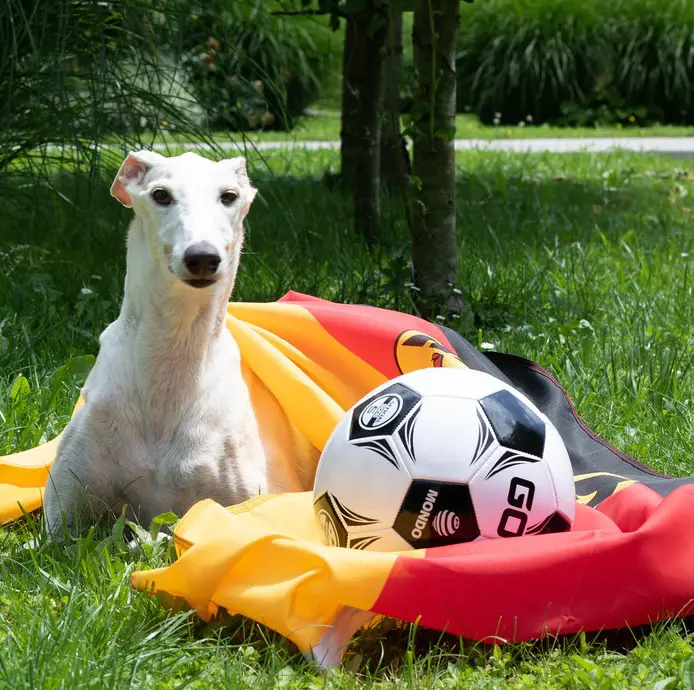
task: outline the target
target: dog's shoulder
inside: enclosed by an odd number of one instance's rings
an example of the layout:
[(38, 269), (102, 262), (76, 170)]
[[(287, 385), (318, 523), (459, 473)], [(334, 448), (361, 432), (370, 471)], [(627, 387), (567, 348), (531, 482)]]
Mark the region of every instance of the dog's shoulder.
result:
[(126, 347), (126, 335), (121, 323), (117, 321), (109, 325), (100, 336), (100, 348), (94, 365), (86, 380), (82, 390), (82, 396), (85, 400), (86, 415), (89, 419), (89, 423), (112, 428), (115, 422), (125, 432), (128, 421), (136, 426), (137, 412), (136, 407), (137, 377), (131, 348)]

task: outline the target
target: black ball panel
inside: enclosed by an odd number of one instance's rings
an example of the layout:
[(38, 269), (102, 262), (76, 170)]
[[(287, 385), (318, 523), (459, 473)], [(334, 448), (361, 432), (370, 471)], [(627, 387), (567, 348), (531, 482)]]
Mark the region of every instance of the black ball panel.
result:
[(420, 395), (411, 389), (399, 383), (394, 383), (363, 401), (353, 409), (349, 435), (349, 441), (361, 440), (368, 438), (388, 436), (394, 433), (398, 427), (421, 399)]
[(500, 444), (508, 448), (537, 457), (542, 459), (545, 445), (545, 425), (536, 413), (508, 390), (501, 390), (480, 400), (480, 404), (488, 419)]
[(546, 518), (547, 519), (536, 525), (532, 525), (526, 530), (525, 534), (543, 534), (556, 533), (568, 531), (571, 529), (571, 523), (565, 516), (558, 512), (556, 512)]
[(394, 530), (414, 548), (425, 548), (471, 541), (477, 538), (480, 534), (469, 489), (466, 484), (448, 483), (420, 479), (413, 480), (393, 526)]
[(325, 492), (313, 503), (314, 512), (323, 536), (323, 543), (329, 546), (347, 547), (348, 541), (348, 536), (347, 531), (338, 516), (331, 496), (329, 492)]

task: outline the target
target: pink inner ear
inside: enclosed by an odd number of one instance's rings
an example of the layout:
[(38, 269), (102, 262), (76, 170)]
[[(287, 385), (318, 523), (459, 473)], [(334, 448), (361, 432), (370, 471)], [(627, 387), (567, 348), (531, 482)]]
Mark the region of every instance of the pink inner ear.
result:
[(123, 170), (121, 176), (128, 181), (132, 180), (138, 177), (138, 176), (145, 171), (143, 167), (140, 162), (135, 160), (134, 162)]
[(112, 196), (120, 201), (125, 207), (132, 208), (132, 200), (125, 186), (130, 182), (136, 179), (145, 172), (144, 166), (135, 156), (129, 155), (123, 163), (117, 174), (110, 191)]

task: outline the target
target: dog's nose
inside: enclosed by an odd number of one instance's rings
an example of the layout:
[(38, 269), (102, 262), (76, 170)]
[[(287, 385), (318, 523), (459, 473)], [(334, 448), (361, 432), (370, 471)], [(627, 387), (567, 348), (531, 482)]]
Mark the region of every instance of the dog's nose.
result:
[(200, 278), (209, 277), (214, 275), (221, 261), (221, 259), (214, 246), (207, 242), (201, 242), (189, 246), (185, 251), (183, 257), (183, 262), (189, 272), (193, 275)]

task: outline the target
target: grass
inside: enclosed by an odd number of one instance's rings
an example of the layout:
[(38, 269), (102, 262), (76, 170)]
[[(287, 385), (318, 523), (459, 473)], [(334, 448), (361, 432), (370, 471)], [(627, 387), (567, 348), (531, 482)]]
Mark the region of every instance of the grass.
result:
[[(481, 139), (486, 140), (516, 138), (559, 138), (618, 137), (669, 137), (694, 136), (694, 127), (678, 126), (657, 126), (641, 127), (637, 124), (629, 127), (585, 127), (571, 128), (546, 125), (534, 126), (526, 121), (510, 126), (484, 126), (475, 115), (468, 114), (459, 114), (456, 118), (456, 139)], [(274, 131), (239, 133), (216, 132), (212, 137), (215, 141), (239, 141), (246, 140), (251, 143), (282, 141), (337, 141), (340, 137), (340, 115), (338, 110), (318, 110), (310, 112), (299, 120), (297, 125), (291, 132), (278, 132)], [(160, 141), (176, 142), (187, 141), (191, 138), (184, 134), (168, 131), (161, 133)]]
[[(552, 371), (566, 387), (586, 421), (611, 442), (659, 470), (681, 475), (694, 473), (694, 416), (692, 261), (694, 257), (694, 162), (630, 154), (530, 155), (468, 152), (459, 154), (458, 214), (461, 282), (470, 309), (453, 325), (474, 343), (531, 357)], [(178, 688), (182, 687), (485, 688), (692, 688), (694, 681), (694, 642), (683, 622), (598, 638), (581, 636), (493, 650), (424, 631), (385, 625), (354, 640), (344, 669), (322, 677), (289, 646), (261, 626), (235, 620), (223, 627), (204, 626), (185, 613), (174, 614), (129, 587), (129, 575), (135, 569), (160, 566), (173, 558), (166, 544), (141, 543), (128, 549), (121, 521), (115, 520), (63, 548), (46, 542), (34, 517), (0, 531), (0, 645), (0, 688)], [(0, 454), (33, 446), (63, 428), (98, 345), (98, 334), (118, 312), (124, 274), (124, 242), (129, 213), (107, 196), (112, 167), (90, 177), (56, 172), (49, 187), (18, 168), (0, 180), (0, 258)], [(338, 153), (294, 151), (251, 156), (251, 171), (261, 193), (250, 214), (248, 247), (240, 270), (236, 300), (273, 300), (290, 288), (332, 299), (411, 310), (407, 234), (397, 201), (385, 202), (383, 249), (370, 253), (351, 230), (351, 201), (321, 176), (338, 167)]]

